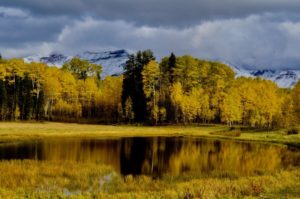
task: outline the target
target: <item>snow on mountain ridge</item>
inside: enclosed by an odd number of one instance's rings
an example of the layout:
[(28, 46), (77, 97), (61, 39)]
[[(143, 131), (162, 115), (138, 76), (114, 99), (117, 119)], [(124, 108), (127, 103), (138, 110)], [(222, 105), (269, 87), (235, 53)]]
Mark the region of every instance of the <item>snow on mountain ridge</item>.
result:
[(250, 77), (260, 77), (264, 79), (270, 80), (276, 83), (279, 87), (284, 88), (292, 88), (300, 79), (300, 70), (290, 70), (286, 69), (282, 70), (272, 70), (268, 69), (258, 70), (248, 70), (236, 67), (231, 67), (233, 68), (235, 72), (237, 77), (243, 76)]
[(50, 65), (56, 65), (61, 66), (66, 62), (70, 60), (71, 58), (61, 54), (52, 54), (48, 57), (41, 57), (40, 60), (41, 62), (46, 63)]
[(123, 73), (123, 67), (126, 62), (128, 58), (129, 53), (125, 50), (121, 50), (98, 52), (86, 51), (78, 54), (74, 56), (68, 56), (61, 54), (57, 53), (53, 53), (48, 56), (32, 56), (24, 58), (25, 63), (26, 62), (40, 62), (45, 63), (51, 66), (55, 66), (60, 67), (66, 62), (70, 61), (73, 57), (78, 57), (81, 59), (87, 60), (91, 63), (99, 64), (103, 67), (102, 70), (103, 70), (101, 76), (102, 78), (106, 76), (113, 75), (119, 75)]
[(123, 73), (123, 67), (128, 59), (128, 57), (129, 53), (125, 50), (117, 50), (115, 51), (97, 52), (93, 52), (87, 51), (77, 55), (74, 57), (79, 57), (79, 58), (87, 60), (91, 63), (94, 63), (99, 64), (103, 66), (103, 71), (100, 77), (104, 77), (110, 75), (119, 75)]
[[(61, 67), (65, 62), (69, 61), (74, 57), (78, 57), (87, 60), (91, 63), (99, 64), (103, 66), (103, 71), (101, 75), (102, 78), (111, 75), (119, 75), (124, 72), (123, 67), (128, 59), (129, 52), (126, 50), (117, 50), (113, 51), (98, 52), (86, 51), (78, 54), (74, 56), (68, 56), (61, 54), (57, 53), (53, 53), (48, 56), (32, 56), (24, 58), (25, 62), (42, 62), (52, 66), (56, 66)], [(228, 64), (235, 72), (237, 77), (259, 77), (270, 80), (276, 83), (279, 87), (286, 88), (291, 88), (297, 83), (300, 78), (300, 70), (272, 70), (268, 69), (256, 70), (249, 70), (229, 64)]]
[(258, 76), (264, 76), (266, 78), (271, 78), (275, 76), (278, 72), (278, 71), (266, 69), (261, 70), (251, 71), (250, 74), (257, 77)]

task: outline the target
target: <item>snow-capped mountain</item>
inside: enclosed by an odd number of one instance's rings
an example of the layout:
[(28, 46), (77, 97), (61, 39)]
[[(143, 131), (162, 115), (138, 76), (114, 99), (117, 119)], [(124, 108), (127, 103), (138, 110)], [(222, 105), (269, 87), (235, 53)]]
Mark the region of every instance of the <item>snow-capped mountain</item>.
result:
[(118, 75), (123, 73), (123, 67), (126, 62), (128, 58), (129, 53), (125, 50), (118, 50), (114, 51), (96, 52), (86, 51), (73, 56), (72, 55), (68, 56), (61, 54), (55, 53), (51, 54), (48, 56), (31, 56), (24, 58), (25, 63), (26, 62), (40, 62), (45, 63), (51, 66), (56, 66), (61, 67), (65, 62), (69, 61), (74, 57), (78, 57), (81, 59), (87, 60), (91, 63), (99, 64), (103, 67), (102, 69), (103, 71), (101, 75), (102, 78), (109, 75)]
[(261, 78), (270, 80), (276, 83), (279, 87), (284, 88), (292, 88), (300, 79), (300, 70), (248, 70), (236, 67), (232, 67), (235, 72), (237, 77), (243, 76), (248, 77), (261, 77)]
[[(78, 57), (87, 60), (91, 63), (101, 64), (103, 68), (102, 78), (109, 75), (119, 75), (124, 72), (123, 67), (128, 59), (129, 52), (125, 50), (117, 50), (115, 51), (95, 52), (87, 51), (80, 53), (76, 55), (66, 55), (55, 53), (51, 54), (48, 56), (32, 56), (24, 58), (25, 62), (42, 62), (47, 64), (51, 66), (56, 66), (60, 67), (66, 62), (70, 60), (74, 57)], [(237, 67), (229, 64), (235, 72), (237, 77), (243, 76), (246, 77), (260, 77), (266, 79), (271, 80), (276, 83), (279, 87), (286, 88), (290, 88), (294, 86), (300, 79), (300, 70), (248, 70), (241, 67)]]

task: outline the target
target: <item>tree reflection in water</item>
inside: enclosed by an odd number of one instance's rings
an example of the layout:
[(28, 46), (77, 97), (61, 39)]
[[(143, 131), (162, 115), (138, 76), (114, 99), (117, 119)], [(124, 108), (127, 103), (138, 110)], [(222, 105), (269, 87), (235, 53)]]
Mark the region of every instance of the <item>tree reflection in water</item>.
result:
[(219, 140), (203, 139), (188, 137), (137, 137), (135, 138), (103, 139), (99, 140), (81, 139), (51, 140), (39, 141), (28, 143), (10, 144), (0, 145), (0, 159), (35, 159), (43, 161), (57, 161), (91, 162), (111, 165), (118, 172), (125, 175), (129, 174), (138, 175), (143, 174), (155, 177), (159, 177), (165, 174), (175, 176), (187, 174), (196, 175), (213, 175), (217, 173), (224, 173), (238, 175), (250, 175), (262, 172), (269, 172), (294, 166), (300, 166), (300, 149), (292, 149), (286, 146), (258, 143), (253, 143)]

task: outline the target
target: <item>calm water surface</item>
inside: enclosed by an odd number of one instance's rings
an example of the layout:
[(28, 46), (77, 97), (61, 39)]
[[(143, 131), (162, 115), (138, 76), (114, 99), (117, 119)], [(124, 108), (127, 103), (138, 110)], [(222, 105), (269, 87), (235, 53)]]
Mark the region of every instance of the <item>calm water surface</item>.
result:
[(0, 145), (0, 160), (23, 159), (33, 159), (41, 161), (61, 161), (90, 162), (111, 165), (118, 172), (123, 175), (132, 174), (137, 175), (144, 174), (154, 176), (160, 176), (165, 174), (174, 175), (192, 174), (207, 175), (220, 172), (231, 173), (239, 175), (249, 175), (256, 174), (260, 172), (272, 172), (281, 169), (286, 169), (300, 166), (300, 150), (286, 146), (258, 143), (251, 143), (232, 141), (203, 139), (188, 137), (151, 137), (141, 138), (136, 138), (102, 139), (99, 140), (91, 139), (53, 139), (42, 141), (37, 141), (28, 143), (8, 144), (4, 144)]

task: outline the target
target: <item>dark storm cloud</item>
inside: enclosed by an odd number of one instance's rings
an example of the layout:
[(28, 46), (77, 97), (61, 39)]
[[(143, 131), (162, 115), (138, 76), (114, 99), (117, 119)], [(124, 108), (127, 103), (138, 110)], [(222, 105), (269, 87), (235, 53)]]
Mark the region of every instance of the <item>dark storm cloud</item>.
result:
[(1, 0), (1, 5), (6, 6), (24, 8), (30, 10), (33, 14), (40, 15), (66, 15), (76, 17), (83, 15), (92, 15), (97, 18), (108, 20), (114, 20), (121, 19), (127, 21), (134, 22), (140, 25), (145, 25), (158, 26), (162, 25), (167, 26), (188, 26), (197, 24), (204, 20), (220, 19), (227, 18), (236, 18), (245, 17), (251, 14), (259, 14), (267, 12), (279, 12), (298, 13), (300, 9), (300, 0), (50, 0)]
[[(125, 47), (132, 50), (149, 48), (154, 50), (158, 57), (165, 56), (173, 51), (178, 55), (190, 54), (194, 56), (208, 59), (219, 60), (238, 66), (244, 66), (248, 68), (286, 68), (293, 69), (300, 66), (300, 58), (299, 54), (300, 40), (300, 22), (276, 21), (277, 15), (252, 15), (248, 17), (240, 19), (227, 19), (203, 22), (202, 24), (183, 29), (144, 26), (138, 27), (131, 23), (127, 23), (123, 21), (106, 21), (94, 19), (89, 17), (75, 22), (72, 26), (66, 26), (58, 38), (63, 52), (71, 49), (82, 50), (88, 49), (97, 50), (100, 46), (107, 49)], [(76, 41), (82, 41), (80, 46)]]
[(13, 46), (25, 42), (51, 41), (55, 41), (60, 33), (62, 29), (67, 21), (66, 19), (62, 18), (50, 17), (45, 20), (45, 19), (34, 18), (30, 17), (22, 19), (18, 18), (10, 17), (0, 17), (0, 37), (1, 45), (11, 45)]
[[(4, 7), (0, 6), (0, 51), (3, 55), (7, 57), (22, 56), (28, 54), (32, 52), (41, 52), (46, 51), (47, 53), (50, 49), (45, 48), (45, 44), (52, 42), (56, 42), (59, 35), (66, 24), (67, 23), (71, 23), (72, 20), (66, 17), (60, 16), (38, 17), (33, 17), (29, 11), (24, 9), (8, 7)], [(43, 45), (45, 49), (41, 49)]]
[(1, 0), (0, 7), (0, 51), (4, 57), (21, 57), (35, 54), (46, 55), (52, 52), (61, 52), (67, 54), (72, 54), (87, 50), (95, 51), (124, 48), (129, 50), (152, 49), (158, 58), (168, 55), (171, 51), (179, 55), (190, 54), (196, 57), (223, 61), (238, 66), (244, 66), (250, 68), (295, 68), (300, 67), (300, 12), (300, 0), (183, 0), (58, 0)]

